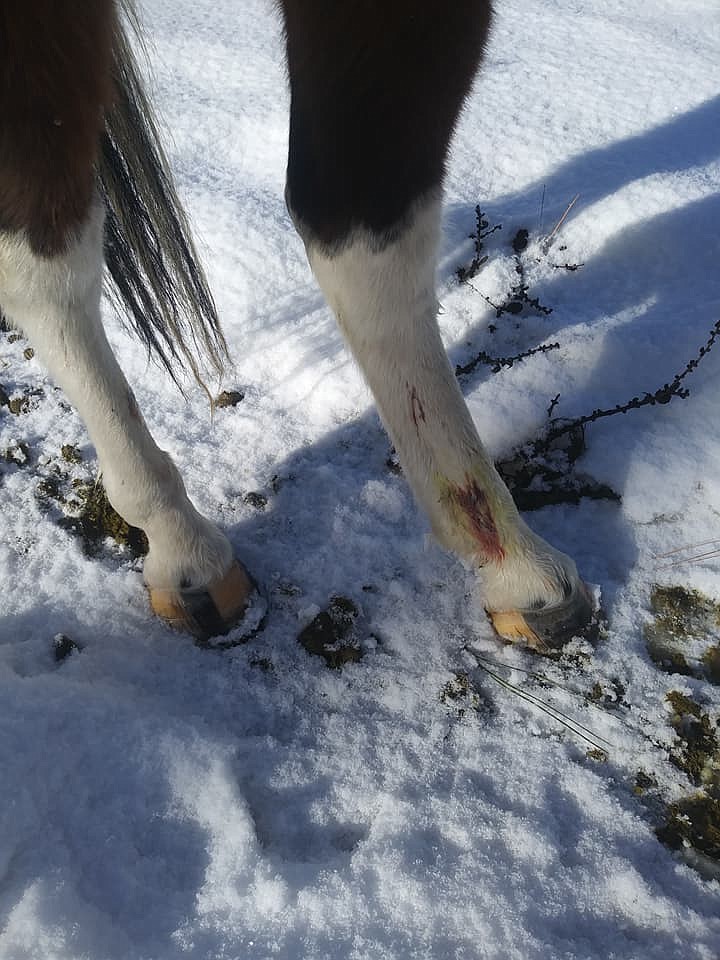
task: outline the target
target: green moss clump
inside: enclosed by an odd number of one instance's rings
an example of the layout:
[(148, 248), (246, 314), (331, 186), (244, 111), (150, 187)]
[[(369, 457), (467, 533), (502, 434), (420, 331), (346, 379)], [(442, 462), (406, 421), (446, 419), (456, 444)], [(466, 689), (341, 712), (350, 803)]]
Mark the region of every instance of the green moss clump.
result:
[(41, 387), (40, 388), (26, 389), (21, 396), (11, 398), (3, 391), (5, 399), (4, 401), (11, 413), (17, 416), (25, 413), (38, 404), (38, 399), (44, 396), (44, 391)]
[(658, 839), (672, 849), (692, 848), (700, 855), (720, 863), (720, 782), (717, 775), (720, 764), (720, 745), (718, 739), (718, 726), (694, 699), (675, 689), (667, 694), (666, 699), (672, 710), (670, 722), (678, 737), (679, 749), (672, 751), (670, 758), (674, 765), (685, 772), (692, 781), (703, 789), (668, 806), (664, 823), (656, 829)]
[(649, 790), (657, 788), (658, 784), (656, 779), (653, 775), (649, 774), (642, 770), (639, 770), (636, 775), (635, 780), (634, 793), (638, 796), (642, 796)]
[(720, 644), (717, 644), (707, 649), (702, 658), (702, 662), (709, 678), (713, 683), (720, 684)]
[(714, 661), (711, 648), (699, 662), (679, 648), (690, 641), (704, 640), (716, 636), (720, 625), (720, 606), (702, 593), (679, 585), (671, 586), (654, 585), (649, 601), (655, 619), (644, 627), (644, 636), (649, 656), (659, 667), (667, 672), (719, 682), (720, 678), (720, 653)]
[(78, 484), (75, 489), (75, 494), (81, 505), (77, 516), (61, 518), (60, 524), (81, 538), (87, 555), (94, 555), (98, 553), (106, 539), (111, 538), (118, 544), (127, 548), (134, 557), (144, 556), (148, 550), (148, 543), (144, 532), (138, 528), (128, 525), (114, 509), (108, 499), (103, 486), (100, 482)]
[(663, 641), (652, 628), (645, 628), (645, 640), (650, 658), (659, 667), (666, 672), (686, 676), (694, 676), (694, 672), (683, 653), (675, 649)]
[(29, 409), (29, 399), (25, 396), (20, 397), (16, 397), (9, 400), (7, 405), (11, 413), (17, 416), (25, 412)]
[(656, 830), (656, 834), (661, 841), (672, 849), (681, 849), (686, 846), (690, 846), (707, 857), (720, 862), (720, 798), (705, 791), (701, 791), (668, 807), (666, 823)]
[(73, 444), (64, 444), (61, 448), (61, 453), (62, 457), (66, 462), (76, 464), (82, 462), (82, 457), (77, 446)]
[(35, 489), (36, 496), (42, 501), (54, 500), (60, 504), (64, 504), (65, 500), (60, 489), (60, 479), (55, 475), (48, 475), (40, 480)]
[(671, 723), (678, 737), (680, 749), (672, 752), (670, 758), (674, 765), (683, 771), (695, 784), (699, 785), (712, 779), (720, 760), (720, 747), (717, 734), (717, 726), (695, 701), (678, 691), (670, 691), (665, 698), (672, 708)]
[(659, 620), (668, 632), (679, 639), (683, 639), (693, 636), (704, 636), (711, 628), (720, 626), (720, 606), (698, 591), (681, 586), (666, 586), (656, 585), (652, 591), (650, 599), (651, 608), (656, 618), (656, 624)]
[(671, 691), (666, 695), (666, 699), (673, 709), (673, 727), (678, 721), (688, 717), (700, 718), (702, 711), (701, 707), (689, 697), (679, 691)]

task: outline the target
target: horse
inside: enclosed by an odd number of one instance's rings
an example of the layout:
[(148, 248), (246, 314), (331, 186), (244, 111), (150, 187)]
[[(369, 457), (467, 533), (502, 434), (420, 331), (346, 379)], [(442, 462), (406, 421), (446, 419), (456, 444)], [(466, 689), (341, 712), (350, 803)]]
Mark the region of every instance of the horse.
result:
[[(178, 199), (134, 55), (131, 38), (143, 39), (132, 0), (3, 0), (0, 19), (0, 307), (11, 323), (25, 333), (40, 359), (80, 414), (96, 451), (109, 500), (125, 521), (145, 531), (149, 545), (143, 573), (153, 611), (204, 642), (252, 619), (260, 590), (219, 529), (196, 510), (170, 457), (157, 447), (106, 338), (99, 313), (105, 269), (129, 322), (174, 379), (183, 364), (198, 378), (222, 369), (228, 354), (215, 306)], [(436, 318), (435, 272), (444, 171), (455, 124), (479, 68), (491, 23), (491, 0), (364, 0), (278, 0), (284, 31), (291, 100), (286, 205), (305, 247), (311, 269), (369, 385), (410, 486), (440, 543), (474, 566), (483, 582), (485, 607), (498, 636), (542, 649), (558, 646), (587, 628), (593, 616), (593, 601), (573, 562), (529, 529), (481, 442), (442, 346)]]

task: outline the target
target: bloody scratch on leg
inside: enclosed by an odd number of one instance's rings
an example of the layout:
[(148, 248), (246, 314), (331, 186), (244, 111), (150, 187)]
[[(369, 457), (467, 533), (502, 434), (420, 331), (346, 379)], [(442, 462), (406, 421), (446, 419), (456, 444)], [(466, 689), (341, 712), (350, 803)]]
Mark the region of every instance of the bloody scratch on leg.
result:
[(448, 483), (446, 488), (445, 497), (461, 523), (478, 545), (478, 552), (484, 562), (502, 563), (505, 555), (486, 495), (475, 478), (466, 474), (466, 482), (464, 486)]
[(413, 385), (410, 389), (410, 399), (412, 420), (419, 434), (419, 421), (425, 422), (426, 418), (424, 408), (420, 400), (417, 392), (417, 388)]

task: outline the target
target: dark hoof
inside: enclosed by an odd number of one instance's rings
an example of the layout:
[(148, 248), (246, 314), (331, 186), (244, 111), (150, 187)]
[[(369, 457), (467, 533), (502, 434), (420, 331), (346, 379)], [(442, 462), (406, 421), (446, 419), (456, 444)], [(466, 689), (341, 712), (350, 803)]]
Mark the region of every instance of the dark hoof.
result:
[(579, 583), (566, 599), (557, 604), (538, 609), (495, 612), (487, 611), (491, 622), (499, 636), (512, 642), (522, 642), (541, 653), (546, 653), (560, 649), (575, 637), (587, 637), (595, 632), (597, 617), (597, 606), (593, 596), (585, 583)]
[[(153, 611), (175, 629), (191, 633), (203, 645), (221, 648), (231, 646), (246, 641), (263, 626), (267, 606), (254, 581), (242, 564), (236, 561), (226, 575), (220, 580), (201, 589), (150, 590), (150, 600)], [(226, 637), (231, 630), (233, 637)]]

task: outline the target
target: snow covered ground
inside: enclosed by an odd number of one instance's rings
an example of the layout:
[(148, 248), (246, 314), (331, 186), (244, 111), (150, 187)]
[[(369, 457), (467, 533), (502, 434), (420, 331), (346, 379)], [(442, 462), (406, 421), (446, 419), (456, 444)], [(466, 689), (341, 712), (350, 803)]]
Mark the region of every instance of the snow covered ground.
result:
[[(270, 596), (268, 625), (252, 642), (224, 652), (206, 652), (151, 618), (137, 563), (110, 546), (92, 559), (59, 521), (60, 508), (36, 492), (58, 466), (72, 478), (93, 478), (94, 455), (82, 426), (21, 340), (0, 334), (0, 382), (12, 399), (41, 387), (18, 415), (0, 407), (0, 450), (28, 462), (0, 464), (3, 525), (0, 541), (0, 955), (3, 960), (211, 960), (404, 960), (410, 958), (501, 960), (716, 959), (720, 954), (720, 884), (657, 841), (666, 805), (698, 790), (669, 756), (680, 751), (666, 694), (677, 690), (698, 706), (711, 742), (720, 694), (701, 667), (681, 675), (651, 658), (647, 644), (654, 584), (682, 585), (720, 601), (720, 558), (672, 567), (658, 555), (720, 535), (720, 439), (718, 419), (719, 346), (686, 382), (692, 396), (590, 424), (578, 469), (622, 494), (622, 503), (588, 499), (530, 513), (533, 527), (575, 557), (586, 579), (600, 586), (609, 627), (595, 648), (580, 643), (556, 663), (498, 644), (486, 623), (474, 576), (430, 541), (402, 478), (386, 469), (389, 448), (369, 396), (314, 283), (282, 202), (288, 109), (280, 31), (269, 0), (144, 0), (159, 109), (172, 134), (169, 152), (203, 248), (236, 367), (222, 386), (245, 391), (244, 401), (211, 417), (199, 390), (186, 403), (108, 312), (110, 334), (157, 440), (173, 454), (198, 507), (221, 524)], [(556, 395), (555, 416), (574, 417), (657, 389), (684, 368), (720, 317), (720, 11), (715, 0), (612, 0), (599, 6), (568, 0), (501, 0), (484, 70), (458, 130), (447, 186), (445, 232), (439, 275), (442, 331), (454, 362), (464, 364), (481, 350), (504, 357), (553, 341), (561, 346), (494, 373), (484, 365), (462, 380), (468, 403), (493, 454), (501, 458), (540, 432)], [(297, 634), (335, 594), (350, 598), (361, 611), (362, 660), (334, 672), (298, 645)], [(525, 259), (530, 294), (554, 312), (497, 316), (482, 296), (501, 304), (517, 278), (511, 240), (520, 227), (531, 231)], [(499, 229), (485, 240), (487, 262), (470, 287), (456, 280), (455, 268), (470, 261), (477, 203)], [(498, 676), (591, 729), (604, 754), (484, 671), (490, 659)], [(689, 642), (691, 665), (719, 638), (707, 621), (704, 635)], [(539, 246), (576, 194), (581, 195), (546, 255)], [(52, 639), (60, 632), (80, 648), (57, 662)], [(77, 445), (82, 462), (66, 464), (61, 446)]]

